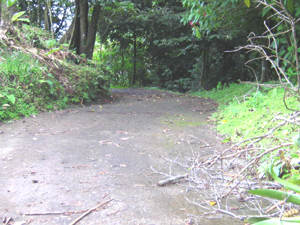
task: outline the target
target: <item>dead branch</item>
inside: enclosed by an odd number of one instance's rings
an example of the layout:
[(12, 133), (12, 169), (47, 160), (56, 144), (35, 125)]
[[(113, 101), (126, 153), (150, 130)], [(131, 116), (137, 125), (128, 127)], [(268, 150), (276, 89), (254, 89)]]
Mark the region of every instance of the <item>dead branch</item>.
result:
[(161, 187), (167, 185), (167, 184), (176, 182), (183, 179), (187, 178), (190, 175), (187, 173), (185, 174), (176, 176), (168, 178), (169, 179), (162, 180), (157, 183), (157, 185)]
[(249, 167), (257, 163), (259, 159), (261, 159), (263, 156), (272, 152), (275, 150), (279, 149), (286, 146), (290, 146), (294, 144), (292, 143), (284, 143), (286, 144), (282, 144), (273, 148), (269, 149), (257, 156), (249, 163), (245, 166), (243, 168), (240, 172), (236, 175), (235, 176), (230, 183), (237, 178), (248, 169), (249, 169)]
[(90, 209), (83, 214), (79, 217), (70, 223), (70, 225), (75, 225), (77, 223), (86, 216), (90, 214), (92, 212), (103, 206), (108, 203), (112, 201), (113, 199), (113, 198), (111, 199), (101, 203), (94, 207)]
[(278, 116), (274, 118), (277, 120), (283, 120), (291, 124), (293, 124), (299, 126), (300, 126), (300, 120), (295, 118), (290, 118), (280, 117)]

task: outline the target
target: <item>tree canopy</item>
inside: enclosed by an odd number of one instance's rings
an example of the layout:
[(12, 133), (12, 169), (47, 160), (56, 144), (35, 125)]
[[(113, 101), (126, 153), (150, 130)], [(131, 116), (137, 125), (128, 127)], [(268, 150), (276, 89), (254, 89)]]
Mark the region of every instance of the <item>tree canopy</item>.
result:
[[(292, 18), (299, 18), (300, 11), (299, 2), (291, 0), (282, 1), (270, 0), (210, 0), (200, 1), (196, 0), (168, 1), (164, 0), (150, 1), (132, 0), (126, 1), (104, 0), (98, 1), (80, 0), (68, 1), (32, 0), (6, 1), (2, 0), (1, 5), (9, 6), (13, 5), (17, 6), (12, 12), (22, 11), (26, 12), (25, 16), (30, 19), (31, 24), (52, 32), (53, 38), (60, 39), (60, 42), (69, 44), (69, 49), (74, 51), (79, 55), (83, 55), (90, 59), (106, 61), (114, 75), (110, 80), (116, 85), (153, 85), (173, 90), (184, 91), (213, 88), (219, 83), (228, 83), (240, 80), (253, 80), (257, 79), (264, 81), (275, 79), (276, 75), (271, 69), (272, 65), (264, 59), (258, 61), (250, 60), (259, 57), (259, 53), (252, 51), (246, 55), (247, 49), (237, 52), (227, 52), (237, 47), (246, 45), (249, 34), (262, 35), (266, 30), (264, 23), (280, 32), (286, 29), (288, 23), (284, 21), (278, 24), (271, 12), (275, 10), (281, 10), (279, 2)], [(298, 67), (294, 58), (298, 51), (291, 53), (288, 49), (283, 47), (287, 42), (292, 47), (299, 42), (292, 42), (291, 36), (285, 35), (277, 39), (280, 57), (286, 58), (293, 63), (293, 68)], [(256, 79), (252, 73), (244, 64), (250, 61), (257, 72)], [(295, 34), (299, 33), (299, 24), (294, 20)], [(267, 39), (261, 39), (256, 43), (266, 44)], [(265, 6), (271, 2), (273, 8)], [(10, 15), (1, 15), (7, 19)], [(293, 74), (298, 71), (289, 71)]]

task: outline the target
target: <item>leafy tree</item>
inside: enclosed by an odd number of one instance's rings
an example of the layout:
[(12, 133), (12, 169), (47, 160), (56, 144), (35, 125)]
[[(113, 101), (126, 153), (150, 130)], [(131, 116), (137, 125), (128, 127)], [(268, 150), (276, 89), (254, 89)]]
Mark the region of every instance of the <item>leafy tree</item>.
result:
[[(104, 13), (101, 18), (100, 30), (99, 31), (101, 38), (101, 42), (106, 44), (118, 52), (114, 56), (116, 61), (120, 61), (119, 65), (116, 65), (115, 68), (119, 68), (119, 72), (115, 74), (123, 74), (128, 77), (129, 82), (132, 86), (137, 83), (144, 83), (144, 76), (141, 75), (142, 71), (147, 73), (143, 64), (146, 59), (143, 57), (145, 56), (144, 51), (146, 47), (145, 38), (145, 30), (146, 12), (151, 5), (144, 1), (131, 1), (109, 4), (104, 9)], [(130, 62), (131, 66), (128, 66)]]
[(57, 1), (41, 0), (30, 0), (32, 1), (18, 0), (18, 6), (21, 11), (26, 11), (30, 19), (30, 23), (35, 26), (44, 28), (45, 30), (50, 31), (55, 38), (61, 37), (68, 27), (68, 23), (72, 18), (72, 12), (74, 11), (75, 5), (74, 1), (61, 0)]
[[(236, 46), (244, 44), (247, 36), (250, 31), (259, 32), (262, 30), (262, 26), (257, 26), (259, 20), (261, 19), (256, 16), (258, 12), (256, 8), (250, 6), (248, 1), (228, 0), (229, 1), (213, 0), (204, 1), (186, 0), (182, 1), (184, 7), (188, 9), (187, 13), (183, 17), (181, 21), (185, 24), (190, 24), (194, 35), (203, 43), (201, 48), (202, 54), (199, 67), (199, 86), (203, 87), (205, 81), (213, 79), (216, 80), (214, 77), (208, 77), (208, 74), (217, 74), (217, 80), (225, 82), (233, 82), (239, 79), (249, 79), (249, 73), (244, 70), (242, 73), (236, 74), (240, 67), (248, 60), (248, 57), (244, 55), (231, 55), (224, 51), (232, 49)], [(219, 64), (212, 71), (210, 67), (213, 63)], [(220, 54), (219, 60), (215, 57)], [(230, 76), (223, 73), (231, 74)]]

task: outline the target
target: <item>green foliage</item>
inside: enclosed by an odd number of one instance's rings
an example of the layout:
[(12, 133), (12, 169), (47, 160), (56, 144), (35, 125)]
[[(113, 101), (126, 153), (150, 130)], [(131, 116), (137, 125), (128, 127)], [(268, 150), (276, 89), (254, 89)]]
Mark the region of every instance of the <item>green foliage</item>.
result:
[(67, 78), (69, 83), (68, 82), (69, 87), (72, 87), (70, 91), (67, 96), (68, 96), (71, 102), (78, 103), (88, 102), (97, 99), (103, 99), (107, 97), (108, 93), (109, 83), (105, 81), (111, 76), (110, 71), (105, 69), (103, 65), (99, 63), (89, 62), (87, 65), (67, 64), (63, 67), (67, 75), (68, 74)]
[(224, 107), (231, 102), (234, 101), (234, 98), (237, 97), (241, 100), (242, 100), (241, 96), (242, 96), (251, 90), (254, 87), (251, 85), (243, 84), (231, 83), (227, 86), (223, 85), (219, 82), (217, 86), (217, 88), (213, 88), (212, 90), (208, 91), (202, 91), (191, 93), (194, 95), (201, 97), (208, 97), (217, 100), (220, 104), (221, 102), (221, 107)]
[(36, 47), (40, 49), (45, 49), (57, 47), (59, 46), (57, 40), (53, 40), (52, 37), (51, 33), (48, 31), (43, 30), (37, 27), (32, 26), (25, 24), (22, 27), (22, 34), (24, 42), (26, 42), (26, 44), (30, 44), (34, 47)]
[(1, 54), (4, 59), (0, 62), (0, 84), (1, 82), (0, 91), (0, 121), (27, 116), (35, 114), (40, 111), (59, 109), (65, 106), (68, 100), (58, 91), (63, 89), (62, 85), (53, 77), (46, 68), (39, 65), (38, 61), (27, 55), (21, 52), (11, 52), (7, 53), (2, 52)]
[[(286, 118), (292, 113), (285, 106), (282, 100), (284, 95), (284, 89), (272, 89), (260, 88), (259, 90), (251, 85), (245, 84), (231, 84), (227, 87), (220, 88), (209, 91), (193, 93), (194, 95), (216, 99), (220, 104), (220, 108), (218, 112), (214, 113), (211, 119), (216, 122), (218, 132), (224, 135), (224, 142), (232, 141), (237, 143), (243, 140), (263, 135), (284, 121), (279, 119), (274, 119), (277, 117)], [(274, 170), (277, 176), (287, 177), (295, 182), (299, 179), (299, 174), (297, 170), (292, 170), (293, 166), (291, 162), (299, 158), (298, 144), (299, 142), (299, 133), (298, 126), (288, 123), (275, 130), (269, 138), (265, 138), (259, 142), (260, 147), (267, 147), (276, 146), (288, 142), (294, 142), (294, 146), (290, 147), (286, 147), (281, 151), (269, 154), (262, 158), (258, 166), (258, 173), (260, 177), (269, 176), (268, 169), (272, 162), (271, 159), (275, 160)], [(285, 101), (290, 105), (296, 105), (298, 101), (294, 96), (288, 96)]]
[[(250, 15), (247, 15), (247, 7), (250, 7), (250, 2), (247, 0), (244, 4), (237, 0), (225, 0), (227, 1), (219, 0), (206, 1), (188, 0), (183, 0), (182, 3), (184, 7), (188, 9), (185, 15), (183, 16), (181, 21), (185, 24), (190, 23), (193, 28), (194, 35), (198, 38), (202, 38), (210, 40), (214, 38), (223, 39), (231, 39), (240, 32), (241, 32), (240, 27), (245, 27), (249, 22), (246, 18)], [(235, 12), (234, 14), (229, 12)]]
[[(270, 173), (274, 180), (283, 185), (285, 189), (290, 189), (296, 192), (298, 194), (288, 193), (284, 191), (283, 191), (264, 189), (260, 189), (252, 190), (248, 191), (248, 193), (261, 196), (275, 199), (279, 200), (283, 200), (286, 202), (290, 202), (297, 205), (300, 205), (300, 199), (299, 195), (300, 191), (300, 187), (299, 186), (292, 183), (279, 178), (275, 173), (273, 169), (273, 166), (271, 166), (270, 171)], [(255, 217), (251, 217), (245, 220), (251, 224), (260, 225), (274, 225), (281, 224), (285, 225), (290, 224), (299, 224), (300, 222), (300, 217), (284, 218), (275, 218)]]
[[(283, 191), (276, 190), (262, 189), (254, 189), (256, 190), (251, 190), (247, 192), (254, 195), (264, 196), (262, 197), (267, 197), (279, 200), (284, 200), (288, 197), (289, 198), (285, 201), (287, 202), (290, 202), (294, 204), (300, 205), (300, 197), (299, 195), (291, 194), (290, 195), (287, 193)], [(287, 182), (288, 183), (291, 185), (291, 183)]]
[[(105, 68), (104, 64), (99, 64), (93, 63), (79, 57), (75, 61), (71, 56), (71, 60), (57, 62), (53, 61), (53, 67), (43, 61), (44, 51), (48, 55), (63, 50), (64, 45), (60, 45), (56, 40), (50, 39), (50, 33), (41, 30), (35, 27), (24, 25), (22, 33), (18, 34), (19, 45), (29, 46), (25, 43), (29, 43), (38, 50), (34, 52), (30, 46), (26, 51), (26, 55), (23, 51), (16, 51), (4, 45), (0, 53), (0, 121), (8, 121), (12, 119), (17, 119), (24, 116), (28, 116), (43, 111), (62, 109), (72, 102), (77, 103), (82, 103), (96, 99), (106, 98), (108, 94), (106, 78), (112, 74)], [(68, 52), (61, 52), (57, 55), (64, 55), (69, 56)], [(43, 64), (38, 61), (42, 60)], [(13, 36), (10, 38), (17, 38)]]
[(0, 3), (2, 2), (6, 2), (6, 4), (8, 8), (14, 5), (18, 0), (1, 0)]
[[(252, 85), (240, 84), (231, 84), (231, 85), (220, 90), (213, 90), (209, 92), (205, 92), (195, 93), (195, 95), (206, 97), (211, 97), (221, 103), (221, 111), (218, 112), (213, 116), (218, 122), (217, 130), (226, 136), (230, 137), (231, 141), (237, 142), (252, 137), (262, 135), (282, 121), (274, 121), (274, 116), (279, 114), (284, 115), (290, 114), (290, 111), (286, 109), (282, 101), (284, 90), (282, 89), (272, 89), (270, 90), (261, 88), (258, 92)], [(279, 140), (284, 140), (292, 137), (296, 129), (293, 125), (287, 125), (273, 133)], [(290, 97), (285, 100), (291, 104), (293, 104), (298, 101), (292, 97)], [(254, 90), (250, 93), (248, 92), (252, 89)]]
[(27, 12), (25, 11), (22, 11), (15, 13), (12, 17), (11, 21), (13, 22), (18, 21), (26, 22), (30, 23), (30, 20), (27, 18), (22, 18), (22, 16)]
[(110, 71), (111, 76), (109, 80), (111, 86), (115, 86), (126, 87), (129, 85), (129, 77), (128, 72), (130, 71), (131, 65), (127, 65), (129, 64), (127, 57), (122, 57), (124, 53), (118, 54), (115, 48), (119, 48), (113, 44), (111, 48), (105, 48), (100, 45), (96, 42), (96, 46), (98, 46), (94, 52), (94, 54), (93, 59), (97, 62), (99, 62), (104, 61), (106, 65), (105, 66), (108, 71)]
[[(0, 63), (0, 108), (0, 121), (13, 119), (17, 119), (24, 116), (28, 116), (43, 111), (55, 110), (64, 108), (69, 102), (82, 103), (96, 99), (105, 98), (108, 93), (108, 89), (105, 77), (111, 76), (110, 72), (104, 69), (103, 65), (92, 63), (91, 62), (87, 65), (77, 65), (73, 63), (64, 64), (58, 73), (49, 71), (47, 67), (42, 67), (37, 60), (21, 52), (12, 52), (6, 55), (2, 52), (1, 56), (5, 59)], [(65, 82), (60, 83), (58, 78), (63, 76)]]

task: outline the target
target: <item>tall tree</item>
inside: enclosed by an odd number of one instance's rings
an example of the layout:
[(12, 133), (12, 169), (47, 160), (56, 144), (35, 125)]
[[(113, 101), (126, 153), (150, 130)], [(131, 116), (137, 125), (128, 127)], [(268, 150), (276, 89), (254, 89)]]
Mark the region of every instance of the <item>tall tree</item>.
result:
[[(99, 17), (101, 10), (101, 6), (99, 2), (97, 2), (93, 5), (87, 0), (75, 0), (76, 6), (74, 18), (74, 26), (71, 39), (70, 45), (70, 49), (74, 49), (78, 55), (85, 54), (88, 59), (92, 59), (94, 48), (96, 38), (97, 28)], [(92, 10), (92, 15), (89, 21), (89, 13), (91, 8)]]

